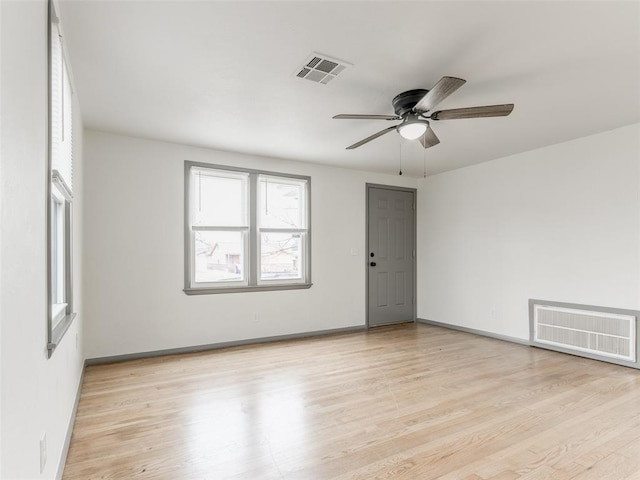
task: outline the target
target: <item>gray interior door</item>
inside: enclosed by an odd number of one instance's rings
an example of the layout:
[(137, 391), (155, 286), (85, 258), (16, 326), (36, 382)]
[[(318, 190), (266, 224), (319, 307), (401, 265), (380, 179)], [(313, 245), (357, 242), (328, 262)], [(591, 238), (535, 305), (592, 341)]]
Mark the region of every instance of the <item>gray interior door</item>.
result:
[(390, 189), (382, 187), (368, 186), (367, 190), (368, 196), (368, 326), (374, 326), (414, 321), (415, 241), (415, 217), (414, 212), (415, 192)]

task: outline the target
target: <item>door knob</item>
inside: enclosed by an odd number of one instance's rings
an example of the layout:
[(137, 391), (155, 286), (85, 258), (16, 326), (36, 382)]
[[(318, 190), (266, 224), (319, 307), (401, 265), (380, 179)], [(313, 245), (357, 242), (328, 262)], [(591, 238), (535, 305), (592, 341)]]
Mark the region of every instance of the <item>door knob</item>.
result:
[(370, 266), (375, 267), (376, 266), (376, 262), (370, 262)]

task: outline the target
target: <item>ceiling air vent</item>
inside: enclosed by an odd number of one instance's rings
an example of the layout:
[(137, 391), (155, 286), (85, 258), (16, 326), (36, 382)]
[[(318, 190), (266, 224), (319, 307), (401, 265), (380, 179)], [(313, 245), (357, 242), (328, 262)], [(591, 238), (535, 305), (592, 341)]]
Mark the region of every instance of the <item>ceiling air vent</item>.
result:
[(317, 53), (312, 53), (307, 59), (301, 67), (297, 69), (294, 75), (300, 78), (306, 79), (318, 83), (327, 84), (348, 67), (353, 65), (346, 62)]

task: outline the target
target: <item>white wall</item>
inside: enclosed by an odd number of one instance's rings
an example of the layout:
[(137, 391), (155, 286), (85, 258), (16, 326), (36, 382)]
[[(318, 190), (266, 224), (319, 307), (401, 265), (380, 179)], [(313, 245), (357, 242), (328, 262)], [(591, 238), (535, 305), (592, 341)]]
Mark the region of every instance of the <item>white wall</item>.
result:
[[(2, 243), (3, 235), (1, 230), (3, 214), (3, 197), (2, 193), (3, 189), (4, 167), (2, 146), (3, 138), (2, 132), (3, 132), (2, 124), (3, 110), (3, 91), (2, 84), (4, 75), (2, 73), (3, 64), (2, 60), (3, 56), (2, 14), (2, 9), (0, 4), (0, 362), (2, 359), (2, 336), (3, 314), (2, 303), (3, 305), (3, 292), (4, 288), (3, 281), (3, 252)], [(3, 436), (2, 421), (2, 399), (3, 395), (2, 382), (2, 368), (0, 365), (0, 479), (2, 476), (2, 460), (3, 444), (2, 440)]]
[[(0, 115), (2, 121), (0, 183), (0, 289), (2, 301), (0, 305), (1, 334), (0, 341), (0, 439), (0, 478), (15, 479), (55, 478), (69, 424), (82, 370), (82, 345), (76, 346), (76, 334), (81, 344), (82, 316), (81, 291), (76, 287), (74, 294), (79, 315), (51, 359), (47, 359), (47, 310), (45, 254), (48, 234), (46, 230), (47, 134), (47, 2), (41, 0), (25, 2), (0, 1), (1, 40)], [(76, 180), (74, 187), (76, 210), (74, 214), (76, 242), (75, 274), (76, 286), (81, 284), (81, 257), (82, 154), (79, 147), (75, 150)], [(41, 476), (39, 461), (39, 441), (45, 431), (47, 436), (47, 464)], [(76, 101), (74, 129), (79, 134), (73, 139), (77, 148), (82, 145), (81, 122)]]
[[(365, 186), (366, 182), (416, 187), (415, 179), (228, 153), (97, 132), (87, 131), (85, 135), (85, 266), (86, 356), (92, 358), (356, 326), (365, 325)], [(230, 165), (311, 176), (312, 206), (312, 288), (303, 290), (187, 296), (182, 291), (184, 284), (184, 160)], [(359, 255), (351, 256), (351, 248), (356, 248)], [(253, 323), (254, 311), (258, 321)]]
[(640, 309), (640, 125), (633, 125), (612, 131), (437, 175), (420, 182), (418, 208), (418, 317), (521, 339), (528, 339), (528, 299), (533, 298), (556, 301), (634, 309)]
[[(2, 231), (3, 205), (4, 195), (2, 195), (4, 182), (1, 180), (5, 177), (4, 168), (2, 145), (3, 140), (2, 117), (4, 110), (2, 107), (3, 103), (3, 91), (2, 84), (3, 80), (2, 69), (3, 44), (2, 25), (2, 7), (0, 4), (0, 362), (2, 359), (2, 330), (3, 316), (2, 301), (4, 286), (2, 280), (4, 269), (2, 258), (2, 236)], [(0, 477), (2, 477), (2, 413), (2, 368), (0, 365)]]

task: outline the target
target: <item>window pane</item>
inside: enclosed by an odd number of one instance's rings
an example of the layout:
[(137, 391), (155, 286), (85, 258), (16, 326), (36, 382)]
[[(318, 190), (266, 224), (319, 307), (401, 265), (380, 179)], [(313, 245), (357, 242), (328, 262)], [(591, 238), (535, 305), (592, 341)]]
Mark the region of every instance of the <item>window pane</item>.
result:
[(306, 182), (298, 180), (267, 176), (260, 175), (259, 179), (260, 201), (260, 227), (267, 228), (306, 228), (306, 215), (305, 208)]
[(248, 174), (231, 172), (224, 172), (208, 169), (192, 168), (191, 172), (192, 188), (193, 195), (191, 200), (192, 210), (192, 225), (199, 226), (222, 226), (243, 227), (248, 225)]
[(305, 234), (297, 233), (261, 233), (261, 249), (260, 280), (281, 280), (302, 279), (302, 239)]
[(54, 304), (61, 304), (65, 302), (65, 269), (66, 265), (65, 258), (65, 228), (64, 203), (52, 194), (51, 205), (51, 302)]
[(210, 282), (243, 282), (245, 278), (245, 232), (205, 231), (195, 231), (194, 235), (195, 271), (195, 282), (199, 283)]

